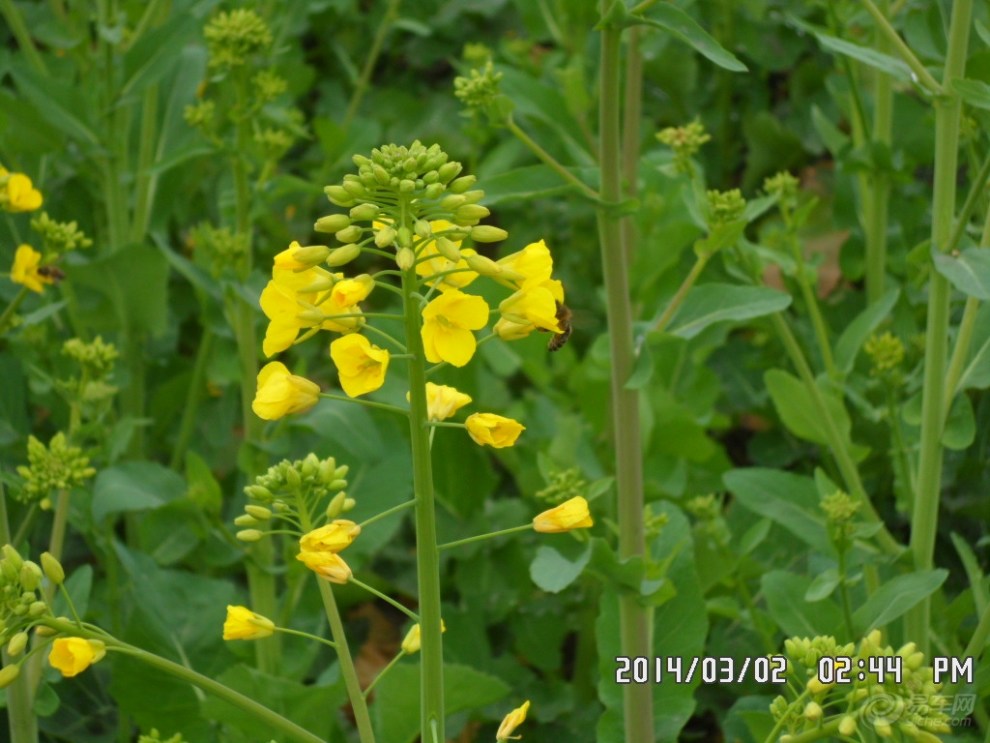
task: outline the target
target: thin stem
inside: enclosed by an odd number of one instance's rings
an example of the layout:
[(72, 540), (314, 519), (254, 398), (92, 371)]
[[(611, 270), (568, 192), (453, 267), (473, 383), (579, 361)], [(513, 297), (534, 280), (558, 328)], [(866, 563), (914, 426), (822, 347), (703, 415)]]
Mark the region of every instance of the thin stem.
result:
[(463, 539), (445, 543), (438, 545), (438, 550), (444, 550), (493, 538), (524, 531), (532, 531), (534, 526), (530, 523), (470, 537)]
[(792, 253), (796, 263), (796, 278), (809, 315), (826, 372), (831, 379), (838, 380), (841, 375), (834, 361), (827, 329), (817, 298), (809, 280), (807, 268), (801, 247), (792, 225), (788, 225), (790, 232), (790, 238)]
[(182, 466), (196, 422), (196, 416), (202, 395), (203, 382), (209, 357), (213, 345), (214, 333), (205, 323), (197, 350), (192, 375), (187, 392), (178, 434), (173, 449), (170, 465), (171, 469), (177, 469)]
[(371, 76), (388, 32), (397, 15), (401, 0), (389, 0), (388, 5), (380, 22), (364, 65), (348, 105), (342, 124), (342, 129), (346, 132), (349, 128), (364, 96), (369, 86)]
[[(873, 170), (868, 178), (871, 195), (864, 221), (866, 264), (865, 276), (868, 302), (872, 304), (878, 301), (884, 293), (890, 184), (889, 173)], [(886, 73), (874, 70), (874, 95), (873, 144), (890, 147), (893, 117), (893, 97), (892, 80)], [(888, 36), (880, 33), (875, 41), (875, 47), (880, 53), (891, 54), (891, 42)], [(889, 17), (889, 0), (881, 0), (880, 12)]]
[[(150, 171), (155, 159), (155, 149), (157, 124), (159, 119), (158, 113), (159, 93), (158, 85), (151, 85), (144, 92), (141, 113), (138, 162), (135, 188), (136, 194), (134, 210), (131, 223), (130, 237), (131, 243), (138, 243), (145, 239), (149, 222), (155, 182), (155, 178)], [(151, 3), (149, 7), (153, 7), (157, 3)], [(148, 17), (147, 12), (142, 22)]]
[(856, 637), (853, 621), (847, 581), (846, 552), (844, 545), (839, 545), (838, 552), (838, 568), (840, 597), (842, 606), (843, 616), (850, 640)]
[(13, 316), (15, 311), (28, 295), (30, 291), (27, 286), (23, 286), (18, 293), (0, 315), (0, 336), (6, 331), (9, 322)]
[[(936, 96), (944, 95), (951, 78), (944, 77), (945, 90), (932, 76), (903, 40), (884, 15), (871, 0), (860, 0), (864, 6), (877, 23), (879, 31), (888, 39), (893, 47), (915, 74), (920, 83), (931, 93)], [(964, 0), (967, 4), (971, 0)]]
[[(507, 119), (506, 124), (507, 128), (542, 161), (558, 174), (566, 182), (576, 187), (586, 197), (595, 201), (599, 201), (599, 194), (575, 176), (517, 125), (511, 115)], [(618, 202), (618, 193), (616, 200)]]
[(349, 582), (363, 589), (386, 602), (410, 618), (415, 622), (419, 622), (419, 616), (397, 601), (367, 584), (353, 577), (353, 574), (349, 580)]
[[(916, 570), (923, 571), (932, 568), (941, 490), (943, 450), (941, 441), (947, 407), (945, 392), (950, 291), (949, 281), (935, 270), (931, 271), (926, 334), (918, 486), (912, 514), (910, 544)], [(953, 7), (948, 44), (948, 52), (943, 75), (944, 87), (943, 96), (935, 98), (935, 161), (933, 194), (931, 244), (939, 251), (947, 244), (954, 222), (961, 99), (950, 90), (951, 79), (963, 75), (974, 0), (956, 0)], [(920, 651), (929, 655), (930, 639), (930, 599), (926, 598), (907, 613), (905, 621), (906, 637), (916, 642)]]
[[(620, 558), (643, 557), (646, 553), (643, 517), (644, 501), (638, 390), (627, 389), (626, 384), (634, 366), (633, 321), (626, 254), (622, 241), (621, 217), (603, 205), (617, 204), (621, 199), (620, 116), (620, 52), (621, 30), (607, 27), (601, 35), (599, 74), (599, 127), (601, 174), (601, 190), (598, 220), (606, 300), (611, 362), (611, 413), (614, 437)], [(627, 657), (652, 656), (652, 610), (640, 605), (635, 596), (623, 594), (619, 599), (621, 653)], [(629, 684), (623, 688), (625, 739), (628, 743), (646, 743), (654, 741), (652, 690), (649, 685)], [(608, 0), (601, 0), (600, 9), (604, 17), (609, 5)]]
[(313, 634), (300, 631), (289, 628), (276, 626), (273, 630), (284, 634), (292, 635), (319, 642), (328, 646), (336, 650), (338, 646), (334, 642)]
[(654, 332), (663, 332), (675, 315), (692, 287), (700, 276), (711, 255), (704, 254), (696, 257), (695, 263), (668, 304), (663, 313), (653, 327)]
[(416, 502), (414, 499), (390, 508), (362, 522), (358, 525), (362, 530), (374, 523), (389, 516), (415, 506)]
[(16, 547), (11, 541), (11, 535), (9, 523), (9, 518), (7, 508), (7, 502), (4, 485), (0, 479), (0, 545), (5, 544), (10, 544)]
[[(402, 275), (403, 306), (405, 317), (406, 345), (413, 358), (408, 361), (410, 404), (410, 428), (413, 470), (413, 484), (416, 501), (415, 520), (418, 583), (421, 620), (421, 738), (426, 742), (436, 733), (440, 742), (445, 740), (443, 651), (441, 632), (441, 603), (434, 486), (432, 473), (426, 392), (425, 354), (421, 334), (421, 316), (416, 294), (418, 281), (414, 266)], [(402, 222), (410, 221), (402, 204)]]
[(405, 657), (406, 653), (400, 650), (386, 666), (379, 672), (368, 686), (363, 690), (363, 696), (366, 700), (377, 684), (395, 665), (401, 658)]
[(320, 397), (340, 401), (357, 404), (367, 407), (377, 409), (386, 410), (390, 412), (399, 414), (405, 417), (409, 415), (409, 411), (405, 409), (390, 404), (377, 402), (331, 393), (320, 393)]
[(47, 77), (48, 71), (43, 59), (34, 43), (26, 24), (17, 7), (12, 0), (0, 0), (0, 11), (17, 41), (19, 47), (35, 71)]

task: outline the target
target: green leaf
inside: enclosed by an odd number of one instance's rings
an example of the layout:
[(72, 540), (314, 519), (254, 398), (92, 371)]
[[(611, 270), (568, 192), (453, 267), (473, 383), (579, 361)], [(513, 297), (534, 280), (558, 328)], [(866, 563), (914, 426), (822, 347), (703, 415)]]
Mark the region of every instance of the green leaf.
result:
[[(575, 189), (557, 173), (544, 164), (528, 166), (497, 174), (485, 179), (485, 196), (484, 203), (489, 206), (517, 200), (530, 200), (559, 194)], [(587, 169), (568, 169), (580, 180), (588, 184), (587, 176), (594, 175), (594, 171)]]
[(569, 539), (566, 543), (551, 545), (540, 545), (530, 566), (530, 575), (534, 583), (543, 590), (552, 593), (558, 593), (576, 580), (591, 557), (591, 543), (582, 543)]
[[(764, 381), (778, 414), (786, 427), (797, 437), (815, 443), (827, 446), (831, 445), (824, 422), (818, 413), (811, 394), (806, 387), (798, 378), (783, 370), (771, 369), (764, 374)], [(841, 399), (832, 389), (816, 381), (820, 393), (830, 416), (844, 440), (848, 440), (851, 429), (851, 421)]]
[(976, 425), (971, 401), (967, 395), (959, 395), (954, 398), (941, 440), (943, 445), (950, 450), (959, 451), (967, 449), (974, 442), (976, 431)]
[(974, 388), (983, 389), (990, 386), (990, 305), (982, 304), (978, 312), (971, 344), (971, 356), (960, 378), (958, 385), (958, 391)]
[(831, 568), (817, 574), (806, 592), (804, 598), (805, 601), (812, 603), (820, 601), (829, 597), (838, 586), (840, 581), (838, 573), (835, 568)]
[(824, 599), (811, 604), (804, 600), (812, 586), (812, 578), (802, 575), (797, 575), (780, 570), (774, 570), (764, 574), (761, 579), (762, 591), (765, 597), (769, 614), (786, 635), (813, 637), (817, 635), (834, 635), (838, 627), (843, 627), (843, 619), (841, 609), (832, 600)]
[[(371, 707), (378, 739), (390, 743), (410, 743), (418, 736), (420, 713), (420, 675), (418, 664), (406, 662), (395, 665), (376, 687), (376, 703)], [(476, 710), (504, 698), (510, 691), (510, 687), (500, 679), (462, 665), (444, 664), (444, 691), (445, 711), (448, 716), (464, 710)]]
[(863, 635), (875, 628), (882, 628), (905, 613), (939, 588), (948, 576), (948, 571), (941, 569), (925, 571), (918, 571), (895, 577), (882, 583), (869, 599), (854, 612), (853, 619), (858, 635)]
[(781, 292), (763, 287), (751, 287), (717, 283), (697, 285), (688, 294), (674, 318), (669, 333), (688, 339), (693, 338), (711, 325), (721, 322), (739, 322), (783, 310), (791, 304), (791, 297)]
[(654, 368), (653, 357), (651, 352), (649, 343), (644, 343), (635, 358), (633, 370), (624, 386), (628, 390), (635, 390), (642, 389), (649, 381), (653, 374)]
[(219, 515), (222, 504), (222, 492), (219, 484), (204, 459), (191, 450), (186, 452), (185, 465), (185, 472), (188, 483), (188, 497), (194, 504), (208, 514)]
[(120, 89), (119, 96), (125, 98), (141, 91), (146, 87), (160, 81), (179, 61), (180, 57), (176, 53), (176, 49), (181, 48), (201, 23), (191, 14), (177, 14), (161, 26), (150, 30), (128, 49), (124, 57), (124, 69), (125, 81)]
[(87, 121), (79, 116), (89, 110), (86, 89), (69, 82), (61, 81), (49, 76), (42, 77), (34, 71), (23, 68), (11, 70), (18, 90), (44, 116), (47, 121), (67, 135), (91, 146), (98, 146), (99, 139)]
[(846, 56), (890, 75), (896, 79), (906, 82), (912, 81), (912, 74), (909, 67), (899, 59), (876, 51), (869, 47), (864, 47), (813, 29), (812, 30), (815, 36), (824, 48), (835, 53)]
[(185, 495), (186, 485), (182, 477), (171, 470), (157, 463), (144, 461), (122, 463), (101, 471), (94, 482), (91, 507), (94, 521), (98, 523), (111, 513), (138, 511), (155, 508)]
[(819, 506), (820, 501), (815, 483), (811, 478), (773, 469), (749, 468), (732, 470), (724, 474), (722, 480), (743, 507), (780, 525), (820, 552), (831, 554), (832, 550), (825, 527), (824, 516)]
[(835, 363), (841, 372), (848, 373), (853, 367), (858, 353), (868, 338), (883, 321), (888, 318), (900, 295), (900, 290), (895, 287), (887, 291), (879, 300), (862, 311), (845, 329), (835, 345)]
[(990, 110), (990, 85), (980, 81), (962, 78), (954, 78), (951, 83), (951, 87), (968, 105), (981, 109)]
[(849, 144), (849, 138), (829, 119), (826, 116), (817, 105), (813, 105), (811, 112), (812, 124), (825, 146), (833, 156), (837, 155)]
[(936, 270), (952, 283), (955, 288), (967, 295), (983, 301), (990, 300), (990, 249), (982, 248), (970, 248), (956, 255), (934, 252), (932, 256)]
[(950, 537), (964, 567), (972, 591), (974, 604), (977, 616), (982, 616), (990, 598), (984, 579), (984, 573), (973, 550), (966, 540), (954, 531)]
[(749, 70), (737, 57), (727, 50), (702, 28), (697, 22), (681, 9), (671, 4), (661, 3), (649, 9), (650, 17), (630, 15), (625, 25), (634, 25), (639, 23), (664, 30), (693, 48), (716, 65), (733, 72), (745, 72)]

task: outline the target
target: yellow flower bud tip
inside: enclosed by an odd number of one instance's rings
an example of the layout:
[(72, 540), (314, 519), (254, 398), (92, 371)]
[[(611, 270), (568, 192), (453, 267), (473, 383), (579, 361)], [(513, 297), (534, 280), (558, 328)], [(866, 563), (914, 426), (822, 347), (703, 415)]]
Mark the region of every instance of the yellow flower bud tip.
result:
[(512, 739), (517, 739), (521, 737), (512, 735), (519, 726), (525, 721), (530, 704), (530, 700), (526, 700), (520, 707), (514, 709), (505, 716), (500, 725), (496, 734), (496, 741), (500, 743)]
[(42, 553), (40, 557), (42, 570), (47, 578), (55, 585), (60, 585), (64, 582), (65, 576), (64, 570), (58, 559), (54, 557), (51, 553), (46, 551)]
[(318, 551), (314, 552), (304, 550), (297, 554), (296, 558), (321, 577), (333, 583), (340, 584), (346, 584), (352, 576), (352, 571), (344, 560), (337, 554), (333, 552)]
[(825, 691), (831, 684), (823, 684), (817, 677), (810, 679), (807, 683), (807, 688), (810, 693), (815, 694), (819, 694)]
[(348, 547), (361, 532), (361, 527), (353, 521), (342, 519), (336, 519), (330, 523), (309, 532), (300, 538), (300, 549), (304, 552), (325, 552), (336, 553)]
[(239, 541), (248, 542), (258, 542), (264, 535), (262, 532), (256, 529), (245, 529), (237, 532), (236, 537)]
[(409, 270), (415, 263), (415, 255), (411, 248), (406, 247), (398, 249), (396, 256), (396, 263), (398, 268), (403, 271)]
[(104, 657), (106, 651), (104, 643), (98, 640), (89, 640), (78, 637), (60, 637), (54, 641), (49, 656), (49, 662), (52, 667), (61, 672), (64, 677), (74, 677)]
[(857, 726), (856, 719), (851, 715), (846, 715), (841, 720), (837, 731), (842, 735), (847, 736), (851, 736), (855, 733)]
[(535, 531), (543, 533), (560, 533), (582, 528), (590, 528), (594, 523), (591, 517), (586, 499), (580, 496), (576, 496), (556, 507), (543, 512), (533, 519), (533, 527)]
[(495, 448), (502, 448), (513, 446), (525, 427), (517, 421), (494, 414), (488, 413), (474, 413), (465, 420), (465, 425), (470, 436), (477, 444), (491, 446)]
[(7, 651), (10, 656), (15, 657), (21, 654), (26, 647), (29, 637), (26, 632), (18, 632), (10, 640), (7, 647)]
[(244, 607), (228, 605), (226, 618), (223, 628), (223, 637), (224, 641), (235, 640), (251, 640), (260, 639), (271, 636), (275, 630), (275, 625), (271, 620)]
[(810, 702), (804, 707), (803, 714), (806, 719), (813, 721), (820, 719), (823, 712), (822, 707), (816, 702)]
[(251, 408), (260, 418), (267, 420), (275, 420), (291, 413), (303, 412), (314, 406), (318, 400), (320, 391), (318, 385), (300, 376), (292, 375), (282, 362), (269, 362), (258, 374), (256, 395)]
[[(421, 624), (415, 623), (410, 629), (401, 644), (401, 649), (406, 655), (413, 654), (419, 651), (421, 647)], [(441, 633), (445, 633), (446, 629), (445, 624), (441, 618)]]
[(4, 666), (0, 671), (0, 689), (6, 688), (17, 679), (20, 673), (20, 664), (11, 664), (13, 665)]

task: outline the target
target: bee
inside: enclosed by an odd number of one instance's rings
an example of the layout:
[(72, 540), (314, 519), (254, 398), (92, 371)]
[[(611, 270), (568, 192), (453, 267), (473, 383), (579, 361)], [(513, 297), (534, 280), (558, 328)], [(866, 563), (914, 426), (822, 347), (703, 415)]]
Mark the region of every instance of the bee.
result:
[(556, 318), (558, 326), (562, 331), (561, 333), (552, 335), (548, 341), (547, 347), (550, 352), (554, 352), (562, 348), (567, 343), (572, 331), (571, 319), (572, 321), (572, 311), (562, 302), (556, 301)]
[(37, 269), (38, 275), (52, 280), (56, 282), (60, 281), (65, 278), (64, 272), (56, 266), (52, 265), (48, 266), (42, 266)]

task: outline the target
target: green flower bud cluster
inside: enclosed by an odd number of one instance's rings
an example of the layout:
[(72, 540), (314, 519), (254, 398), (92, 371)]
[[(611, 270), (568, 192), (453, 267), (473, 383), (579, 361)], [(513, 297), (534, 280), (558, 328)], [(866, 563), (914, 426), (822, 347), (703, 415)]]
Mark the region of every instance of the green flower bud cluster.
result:
[(690, 172), (690, 158), (699, 151), (701, 146), (710, 140), (711, 136), (706, 133), (704, 126), (698, 119), (686, 125), (679, 127), (669, 127), (662, 130), (656, 135), (657, 140), (671, 148), (674, 152), (675, 158), (675, 165), (680, 172)]
[(746, 205), (746, 201), (738, 188), (727, 191), (710, 190), (706, 193), (710, 228), (738, 221), (742, 218)]
[(270, 127), (266, 127), (257, 131), (254, 135), (254, 140), (259, 147), (263, 157), (267, 159), (276, 161), (281, 159), (294, 143), (294, 138), (287, 132), (283, 130)]
[(853, 519), (861, 506), (861, 502), (855, 500), (843, 491), (839, 490), (821, 499), (820, 506), (825, 513), (828, 531), (834, 540), (848, 540), (853, 534), (855, 530)]
[[(354, 507), (355, 501), (346, 496), (348, 465), (337, 466), (334, 456), (321, 460), (312, 452), (303, 459), (294, 461), (285, 460), (269, 468), (266, 473), (256, 478), (255, 483), (246, 487), (245, 492), (251, 502), (245, 506), (245, 512), (233, 520), (235, 525), (241, 528), (236, 537), (245, 542), (258, 541), (264, 534), (261, 528), (273, 519), (292, 518), (297, 509), (298, 497), (302, 497), (311, 519), (325, 512), (335, 511), (332, 518)], [(322, 505), (323, 501), (332, 495), (329, 506)]]
[(479, 112), (484, 113), (493, 124), (503, 123), (512, 112), (513, 105), (510, 99), (501, 93), (500, 82), (503, 74), (496, 72), (490, 58), (481, 69), (471, 69), (467, 76), (457, 76), (454, 81), (454, 94), (472, 114)]
[(881, 335), (873, 334), (864, 345), (864, 350), (870, 359), (872, 364), (871, 375), (892, 379), (898, 375), (899, 368), (904, 359), (905, 351), (903, 342), (896, 336), (889, 332), (885, 332)]
[(554, 470), (547, 478), (548, 485), (534, 495), (538, 500), (552, 506), (558, 505), (577, 496), (586, 496), (588, 491), (588, 484), (578, 467), (574, 467), (563, 470)]
[(53, 219), (46, 212), (42, 212), (31, 220), (31, 228), (42, 237), (43, 249), (43, 263), (48, 264), (53, 262), (62, 255), (73, 250), (88, 248), (92, 245), (92, 241), (79, 229), (76, 221), (66, 222), (60, 222)]
[(177, 733), (166, 739), (161, 738), (161, 733), (156, 729), (152, 729), (150, 733), (139, 737), (138, 743), (188, 743), (181, 733)]
[(487, 45), (480, 43), (469, 42), (464, 45), (462, 52), (462, 60), (472, 66), (478, 66), (488, 61), (492, 58), (492, 51)]
[(707, 494), (693, 497), (686, 502), (685, 508), (697, 521), (696, 527), (700, 533), (714, 540), (719, 544), (727, 544), (730, 538), (730, 531), (723, 515), (723, 503), (722, 498), (715, 494)]
[(194, 228), (190, 237), (194, 250), (194, 261), (208, 270), (213, 277), (220, 277), (226, 269), (231, 268), (237, 273), (247, 260), (248, 244), (247, 236), (236, 234), (226, 227), (216, 228), (208, 223), (201, 223)]
[[(39, 618), (51, 615), (48, 606), (38, 593), (45, 573), (37, 563), (23, 558), (12, 545), (6, 544), (0, 550), (0, 614), (0, 647), (5, 645), (9, 654), (15, 657), (21, 654), (26, 646), (28, 637), (25, 633)], [(49, 555), (49, 562), (54, 559)]]
[(186, 106), (183, 112), (183, 117), (187, 124), (193, 128), (199, 130), (205, 137), (212, 138), (216, 123), (216, 106), (214, 101), (207, 99)]
[(777, 196), (781, 202), (793, 206), (797, 198), (799, 182), (796, 177), (786, 171), (781, 171), (774, 175), (766, 178), (764, 181), (763, 188), (766, 193), (770, 195)]
[(252, 56), (268, 48), (272, 43), (272, 36), (266, 23), (255, 11), (246, 9), (239, 9), (228, 12), (223, 12), (211, 19), (204, 29), (204, 36), (208, 47), (209, 67), (227, 70), (247, 64)]
[(267, 69), (263, 69), (254, 76), (252, 83), (255, 94), (266, 103), (274, 100), (287, 91), (288, 84), (286, 79), (272, 70)]
[[(937, 734), (950, 732), (945, 711), (948, 700), (939, 694), (939, 688), (933, 681), (933, 672), (914, 643), (908, 643), (896, 651), (890, 646), (883, 646), (880, 630), (873, 630), (860, 642), (858, 651), (853, 643), (839, 645), (833, 637), (791, 638), (785, 641), (785, 651), (790, 661), (788, 668), (807, 689), (803, 694), (799, 685), (791, 684), (793, 701), (779, 695), (770, 705), (770, 714), (792, 735), (813, 730), (830, 721), (838, 721), (838, 731), (844, 736), (854, 737), (859, 727), (869, 728), (879, 738), (898, 737), (909, 740), (938, 741)], [(893, 674), (886, 674), (880, 684), (871, 671), (861, 680), (858, 673), (851, 674), (849, 684), (822, 683), (818, 676), (818, 661), (824, 657), (850, 658), (852, 669), (869, 669), (877, 665), (877, 658), (900, 656), (901, 682), (895, 684)], [(827, 717), (826, 710), (836, 712)]]
[(33, 436), (29, 437), (27, 450), (28, 466), (17, 466), (17, 473), (26, 481), (19, 497), (24, 501), (40, 500), (45, 508), (47, 497), (54, 491), (68, 491), (81, 486), (97, 472), (90, 464), (90, 460), (79, 447), (69, 445), (63, 432), (59, 432), (51, 439), (48, 448)]
[(101, 336), (97, 336), (93, 341), (87, 343), (78, 338), (69, 339), (63, 344), (62, 353), (72, 359), (80, 365), (84, 373), (91, 379), (105, 378), (111, 373), (114, 363), (120, 355), (114, 344), (104, 342)]

